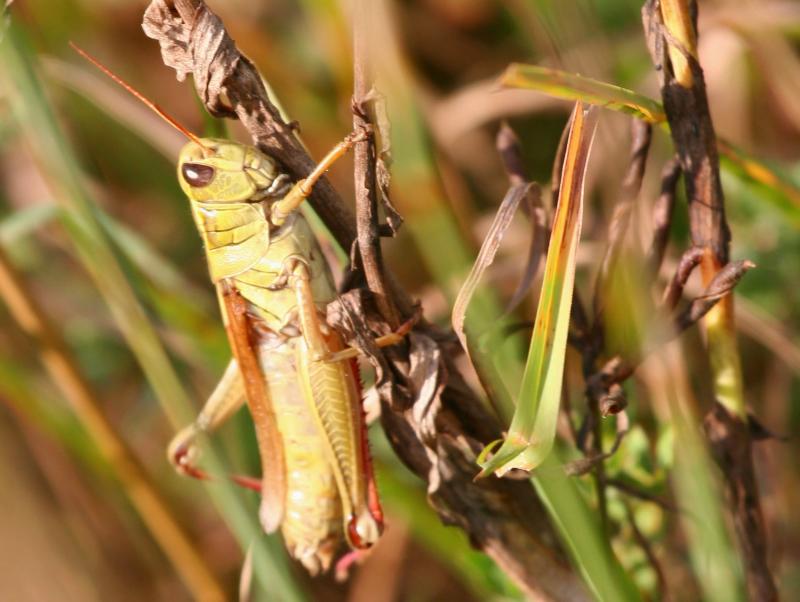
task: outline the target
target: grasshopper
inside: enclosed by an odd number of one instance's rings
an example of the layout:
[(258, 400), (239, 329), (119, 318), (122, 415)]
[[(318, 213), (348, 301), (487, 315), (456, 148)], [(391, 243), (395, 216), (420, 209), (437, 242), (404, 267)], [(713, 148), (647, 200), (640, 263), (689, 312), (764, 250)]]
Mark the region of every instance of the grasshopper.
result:
[[(168, 447), (168, 457), (180, 474), (207, 479), (208, 475), (196, 465), (198, 435), (213, 431), (247, 402), (254, 423), (262, 468), (262, 478), (233, 477), (238, 483), (261, 492), (259, 519), (266, 533), (281, 530), (288, 552), (312, 574), (326, 571), (343, 542), (353, 550), (367, 549), (377, 541), (383, 528), (383, 516), (376, 489), (360, 396), (360, 378), (354, 358), (358, 355), (326, 321), (324, 307), (337, 297), (330, 270), (305, 217), (298, 210), (320, 176), (366, 134), (354, 132), (332, 150), (307, 178), (293, 183), (274, 159), (254, 147), (227, 140), (197, 137), (88, 54), (75, 46), (76, 50), (189, 138), (178, 158), (177, 174), (205, 249), (211, 279), (215, 286), (233, 357), (195, 421), (178, 433)], [(398, 332), (376, 338), (379, 347), (399, 342), (409, 326), (403, 326)]]

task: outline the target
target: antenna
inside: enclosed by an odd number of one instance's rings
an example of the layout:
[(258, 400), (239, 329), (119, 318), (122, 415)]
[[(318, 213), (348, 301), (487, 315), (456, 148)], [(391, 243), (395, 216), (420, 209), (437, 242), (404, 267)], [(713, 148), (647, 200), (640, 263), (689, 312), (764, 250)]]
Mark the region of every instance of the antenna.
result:
[(70, 47), (85, 59), (91, 63), (148, 107), (173, 127), (199, 146), (206, 152), (210, 152), (210, 149), (204, 145), (198, 137), (187, 129), (176, 120), (168, 114), (158, 105), (146, 97), (132, 86), (126, 82), (95, 58), (71, 41), (69, 43)]

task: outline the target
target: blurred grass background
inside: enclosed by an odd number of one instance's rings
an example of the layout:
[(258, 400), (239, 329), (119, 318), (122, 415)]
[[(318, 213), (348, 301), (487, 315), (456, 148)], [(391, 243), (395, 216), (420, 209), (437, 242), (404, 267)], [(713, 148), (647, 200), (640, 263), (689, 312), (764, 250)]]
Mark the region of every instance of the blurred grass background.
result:
[[(148, 323), (153, 325), (194, 408), (205, 399), (229, 356), (199, 242), (174, 176), (174, 159), (183, 140), (68, 51), (67, 40), (80, 43), (197, 133), (220, 127), (204, 117), (189, 85), (177, 83), (139, 27), (145, 2), (29, 0), (12, 4), (10, 14), (41, 87), (25, 90), (6, 63), (0, 66), (0, 242), (64, 337), (102, 403), (103, 412), (134, 451), (227, 592), (233, 596), (246, 547), (252, 496), (177, 478), (163, 454), (174, 428), (161, 408), (184, 422), (178, 393), (147, 381), (114, 310), (114, 300), (105, 303), (63, 223), (76, 218), (63, 203), (62, 163), (77, 177), (85, 208), (99, 225)], [(500, 119), (507, 119), (521, 137), (530, 176), (547, 184), (557, 144), (571, 105), (533, 92), (495, 90), (494, 79), (512, 60), (554, 66), (621, 85), (657, 98), (657, 83), (642, 37), (638, 1), (620, 0), (561, 2), (554, 0), (385, 0), (385, 45), (375, 60), (394, 127), (393, 199), (407, 221), (399, 236), (386, 244), (387, 262), (424, 306), (427, 318), (447, 325), (451, 303), (508, 184), (493, 144)], [(0, 307), (0, 585), (0, 598), (18, 600), (189, 599), (187, 591), (133, 510), (105, 462), (38, 361), (38, 352), (4, 308)], [(800, 6), (791, 2), (716, 1), (701, 5), (700, 52), (717, 133), (800, 182), (800, 60)], [(722, 170), (735, 256), (759, 264), (738, 287), (737, 312), (748, 402), (763, 423), (781, 433), (795, 432), (800, 418), (798, 289), (792, 284), (800, 266), (799, 207), (778, 190), (744, 181), (734, 170)], [(423, 484), (396, 462), (378, 429), (371, 431), (390, 528), (367, 565), (345, 586), (327, 578), (310, 581), (297, 567), (280, 564), (281, 543), (270, 541), (260, 565), (278, 566), (279, 582), (259, 583), (261, 595), (330, 600), (519, 599), (514, 587), (492, 562), (471, 549), (464, 534), (441, 526), (425, 503)], [(321, 156), (350, 130), (351, 57), (345, 3), (332, 0), (210, 2), (270, 84), (316, 158)], [(692, 330), (657, 366), (647, 365), (627, 387), (633, 430), (607, 467), (611, 477), (684, 506), (697, 498), (696, 465), (674, 470), (694, 423), (680, 418), (704, 413), (708, 391), (698, 334)], [(677, 514), (609, 488), (610, 539), (618, 558), (642, 593), (659, 599), (659, 577), (637, 540), (636, 529), (650, 541), (675, 599), (731, 598), (702, 579), (703, 554), (732, 550), (722, 527), (720, 543), (692, 535)], [(785, 593), (800, 589), (800, 523), (791, 517), (798, 501), (797, 440), (756, 444), (756, 462), (776, 574)], [(604, 112), (589, 167), (584, 228), (579, 256), (578, 288), (589, 293), (627, 159), (630, 118)], [(526, 252), (526, 224), (522, 218), (512, 227), (490, 276), (493, 294), (483, 297), (487, 317), (514, 291)], [(672, 150), (667, 134), (656, 132), (633, 234), (633, 247), (648, 244), (650, 203), (657, 196), (659, 171)], [(48, 159), (37, 144), (38, 132), (12, 112), (14, 99), (22, 96), (27, 108), (51, 106), (68, 143)], [(256, 473), (257, 463), (248, 417), (241, 415), (218, 436), (221, 462)], [(566, 390), (575, 416), (584, 413), (578, 356), (568, 359)], [(670, 257), (673, 263), (686, 244), (685, 205), (678, 204)], [(352, 172), (346, 159), (329, 176), (345, 198), (352, 198)], [(625, 314), (618, 331), (647, 329)], [(517, 357), (525, 344), (509, 339), (502, 352)], [(246, 142), (247, 136), (236, 122), (226, 124), (230, 136)], [(592, 505), (592, 479), (575, 480)], [(519, 315), (533, 317), (534, 294)], [(710, 513), (720, 509), (712, 494)]]

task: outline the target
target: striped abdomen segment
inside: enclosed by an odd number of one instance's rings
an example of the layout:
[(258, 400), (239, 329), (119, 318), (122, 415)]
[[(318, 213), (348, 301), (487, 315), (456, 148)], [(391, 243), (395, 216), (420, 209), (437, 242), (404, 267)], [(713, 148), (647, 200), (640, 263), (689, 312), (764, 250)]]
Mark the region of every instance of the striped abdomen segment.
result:
[[(381, 526), (371, 512), (367, 479), (373, 478), (368, 463), (360, 396), (353, 369), (349, 362), (310, 361), (308, 348), (304, 344), (298, 346), (299, 371), (318, 424), (324, 435), (340, 495), (344, 521), (343, 528), (351, 547), (362, 548), (371, 546), (380, 536)], [(344, 347), (338, 333), (332, 332), (325, 337), (328, 350), (337, 351)]]
[(281, 529), (288, 551), (313, 574), (327, 570), (342, 539), (342, 509), (338, 487), (332, 466), (329, 460), (329, 451), (324, 435), (320, 430), (297, 367), (297, 346), (305, 347), (304, 341), (299, 336), (277, 346), (259, 347), (260, 361), (273, 404), (283, 443), (286, 478), (286, 501), (284, 517)]

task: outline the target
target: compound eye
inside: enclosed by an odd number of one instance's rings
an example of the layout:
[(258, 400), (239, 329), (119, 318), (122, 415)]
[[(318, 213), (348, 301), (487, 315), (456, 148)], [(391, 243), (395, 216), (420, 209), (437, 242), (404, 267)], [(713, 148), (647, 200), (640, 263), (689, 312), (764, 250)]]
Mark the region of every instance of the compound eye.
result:
[(181, 168), (181, 172), (183, 177), (190, 186), (197, 188), (204, 187), (210, 184), (214, 178), (215, 172), (214, 168), (207, 165), (195, 163), (184, 163)]

